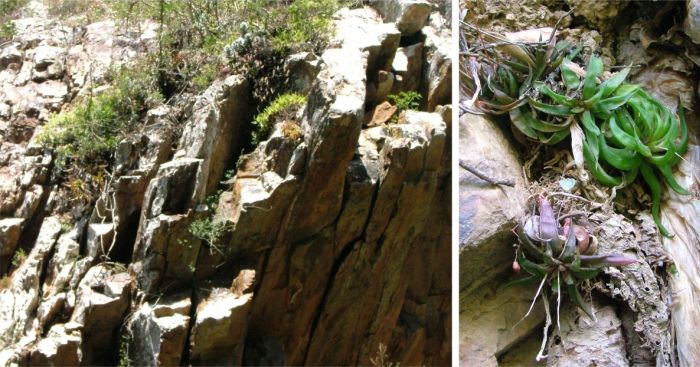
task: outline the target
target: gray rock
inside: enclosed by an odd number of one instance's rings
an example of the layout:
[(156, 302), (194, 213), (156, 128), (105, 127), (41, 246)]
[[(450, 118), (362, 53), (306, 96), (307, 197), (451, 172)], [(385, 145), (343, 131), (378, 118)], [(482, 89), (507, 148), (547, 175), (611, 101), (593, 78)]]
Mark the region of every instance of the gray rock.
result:
[[(687, 0), (686, 3), (687, 15), (685, 20), (683, 24), (684, 31), (691, 39), (695, 44), (700, 44), (700, 4), (696, 1), (691, 0)], [(2, 63), (1, 58), (0, 60), (0, 66)]]
[(549, 352), (550, 356), (547, 361), (547, 367), (581, 366), (600, 365), (618, 367), (625, 367), (630, 365), (625, 347), (625, 339), (622, 333), (622, 325), (614, 306), (594, 302), (596, 320), (591, 320), (584, 316), (577, 315), (573, 305), (563, 308), (560, 321), (562, 330), (555, 329), (555, 334), (561, 342), (557, 343), (551, 342)]
[(391, 93), (395, 79), (394, 74), (388, 71), (380, 70), (377, 75), (376, 88), (375, 93), (372, 99), (374, 103), (378, 104), (383, 102), (387, 100), (387, 96)]
[(18, 49), (16, 44), (13, 43), (3, 48), (0, 52), (0, 70), (7, 68), (11, 64), (16, 64), (21, 65), (22, 61), (22, 52)]
[(88, 224), (86, 246), (87, 256), (97, 259), (101, 259), (105, 255), (109, 255), (109, 251), (112, 247), (114, 235), (114, 225), (111, 223), (106, 223), (102, 224), (98, 223)]
[(38, 304), (41, 298), (40, 293), (42, 271), (53, 249), (61, 229), (60, 220), (56, 217), (46, 217), (41, 225), (36, 242), (21, 265), (13, 273), (11, 277), (12, 287), (8, 289), (0, 290), (0, 334), (5, 336), (0, 339), (0, 350), (9, 349), (13, 346), (22, 347), (15, 344), (22, 339), (29, 344), (37, 338), (34, 321)]
[(133, 364), (141, 366), (172, 366), (179, 365), (184, 351), (187, 335), (189, 329), (191, 302), (189, 297), (183, 295), (161, 300), (156, 304), (145, 303), (136, 310), (129, 323), (130, 339), (129, 357)]
[(414, 91), (418, 89), (421, 83), (423, 67), (422, 63), (423, 53), (423, 43), (417, 43), (409, 46), (401, 47), (398, 49), (392, 65), (393, 72), (400, 76), (401, 83), (394, 83), (393, 88), (393, 94), (397, 94), (401, 91)]
[(31, 351), (29, 357), (29, 366), (76, 366), (80, 364), (80, 354), (79, 349), (80, 341), (80, 337), (74, 333), (68, 332), (63, 324), (58, 324), (51, 327), (47, 336), (40, 341)]
[[(540, 329), (545, 317), (545, 313), (541, 300), (536, 303), (530, 315), (518, 323), (527, 313), (531, 303), (537, 291), (537, 286), (523, 287), (503, 287), (510, 279), (506, 277), (495, 277), (473, 292), (460, 294), (459, 341), (459, 355), (460, 365), (469, 366), (486, 366), (495, 367), (499, 365), (497, 358), (528, 335)], [(535, 351), (531, 362), (534, 364)]]
[(421, 30), (427, 21), (431, 11), (431, 6), (429, 2), (425, 0), (387, 0), (385, 1), (379, 1), (374, 5), (383, 16), (385, 22), (395, 22), (397, 27), (403, 36), (410, 36)]
[(460, 183), (460, 214), (459, 221), (460, 265), (460, 284), (463, 290), (477, 288), (479, 284), (509, 268), (513, 258), (512, 243), (515, 237), (510, 231), (524, 214), (526, 197), (525, 181), (518, 153), (497, 124), (480, 116), (467, 114), (460, 119), (460, 146), (459, 159), (487, 174), (499, 179), (512, 179), (516, 187), (496, 186), (484, 181), (462, 168), (459, 173)]
[(22, 202), (16, 210), (14, 215), (25, 219), (30, 220), (38, 208), (44, 192), (42, 185), (32, 185), (24, 194)]
[(33, 64), (32, 81), (41, 82), (47, 79), (58, 79), (62, 77), (65, 70), (66, 49), (61, 47), (49, 46), (40, 46), (33, 50)]
[(252, 96), (248, 81), (244, 77), (235, 75), (221, 81), (216, 81), (195, 101), (192, 117), (186, 125), (179, 144), (180, 150), (175, 154), (175, 158), (196, 158), (201, 160), (200, 169), (197, 174), (193, 199), (197, 203), (202, 203), (207, 195), (216, 191), (225, 171), (234, 164), (233, 157), (240, 152), (243, 142), (240, 132), (244, 123), (250, 121), (253, 113), (251, 100)]
[(319, 70), (319, 59), (312, 53), (305, 52), (291, 55), (285, 60), (284, 71), (288, 78), (288, 82), (287, 87), (291, 90), (304, 95), (308, 94)]
[(6, 256), (13, 255), (21, 233), (22, 226), (25, 220), (22, 218), (7, 218), (5, 219), (0, 219), (0, 256)]
[(384, 23), (376, 12), (372, 8), (365, 7), (351, 10), (345, 9), (339, 11), (336, 15), (338, 19), (335, 23), (335, 36), (332, 42), (344, 48), (353, 48), (368, 52), (367, 59), (367, 74), (372, 80), (379, 70), (389, 71), (396, 51), (399, 45), (401, 34), (394, 24)]
[(143, 224), (142, 231), (133, 253), (133, 262), (130, 267), (130, 272), (136, 280), (139, 290), (148, 293), (154, 292), (158, 289), (163, 289), (168, 286), (175, 286), (193, 278), (196, 267), (198, 255), (200, 251), (201, 241), (190, 232), (190, 225), (195, 217), (191, 215), (162, 215), (149, 219)]
[(156, 176), (150, 183), (146, 191), (144, 202), (142, 218), (152, 218), (162, 214), (172, 214), (181, 213), (194, 206), (196, 194), (195, 191), (195, 181), (201, 169), (202, 159), (180, 158), (161, 165)]
[(80, 326), (81, 342), (80, 346), (81, 358), (81, 364), (88, 365), (94, 365), (107, 363), (113, 350), (112, 343), (120, 328), (129, 305), (130, 278), (127, 272), (119, 272), (113, 265), (100, 264), (91, 268), (79, 283), (75, 308), (70, 321)]
[(451, 33), (449, 27), (441, 28), (435, 28), (440, 25), (436, 25), (436, 27), (430, 26), (423, 29), (425, 35), (424, 54), (424, 58), (421, 87), (420, 90), (424, 97), (424, 104), (427, 111), (432, 112), (439, 105), (447, 105), (451, 104), (451, 98), (452, 64), (450, 38), (451, 40)]

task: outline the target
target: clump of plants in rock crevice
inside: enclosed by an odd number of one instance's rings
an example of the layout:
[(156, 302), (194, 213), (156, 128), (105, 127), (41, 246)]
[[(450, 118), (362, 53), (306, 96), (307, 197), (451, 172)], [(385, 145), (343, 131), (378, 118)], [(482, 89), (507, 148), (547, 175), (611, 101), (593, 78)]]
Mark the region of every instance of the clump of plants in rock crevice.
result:
[(674, 180), (672, 171), (687, 149), (688, 135), (682, 106), (675, 114), (637, 85), (625, 83), (630, 67), (613, 74), (605, 74), (602, 60), (594, 55), (590, 56), (585, 69), (581, 67), (580, 49), (564, 41), (556, 42), (556, 31), (552, 32), (549, 39), (531, 43), (510, 41), (502, 36), (477, 30), (472, 26), (462, 23), (478, 33), (473, 47), (469, 47), (463, 38), (465, 63), (461, 76), (463, 91), (468, 101), (460, 108), (473, 112), (509, 116), (515, 130), (532, 141), (548, 145), (557, 145), (570, 135), (575, 156), (581, 152), (587, 170), (602, 185), (619, 188), (630, 185), (640, 176), (650, 191), (652, 202), (652, 215), (660, 233), (665, 236), (671, 235), (661, 222), (659, 212), (662, 179), (672, 189), (681, 194), (690, 194)]
[(542, 346), (536, 359), (542, 359), (547, 337), (547, 330), (552, 322), (549, 308), (550, 296), (557, 299), (557, 324), (559, 320), (559, 312), (562, 294), (566, 294), (571, 301), (591, 319), (596, 318), (580, 293), (580, 289), (585, 282), (596, 277), (604, 267), (631, 265), (638, 260), (617, 253), (599, 254), (595, 229), (584, 214), (562, 213), (557, 217), (547, 197), (537, 195), (537, 209), (520, 220), (515, 230), (518, 240), (513, 270), (517, 272), (524, 270), (529, 276), (511, 282), (508, 286), (532, 284), (539, 284), (528, 313), (523, 318), (528, 316), (534, 304), (541, 295), (545, 309), (547, 318)]

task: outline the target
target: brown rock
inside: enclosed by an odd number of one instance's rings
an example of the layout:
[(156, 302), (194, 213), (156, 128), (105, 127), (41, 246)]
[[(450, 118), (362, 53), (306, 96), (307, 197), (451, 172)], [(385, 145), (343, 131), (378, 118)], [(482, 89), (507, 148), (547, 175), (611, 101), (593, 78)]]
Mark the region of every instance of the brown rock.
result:
[(388, 102), (383, 102), (374, 109), (371, 115), (367, 115), (372, 118), (369, 121), (366, 125), (369, 127), (379, 126), (385, 124), (390, 121), (392, 117), (396, 114), (397, 110), (396, 106), (392, 105)]
[(190, 363), (198, 365), (240, 365), (242, 361), (251, 301), (253, 294), (250, 293), (238, 296), (225, 289), (215, 289), (206, 299), (197, 306), (197, 310), (190, 338)]

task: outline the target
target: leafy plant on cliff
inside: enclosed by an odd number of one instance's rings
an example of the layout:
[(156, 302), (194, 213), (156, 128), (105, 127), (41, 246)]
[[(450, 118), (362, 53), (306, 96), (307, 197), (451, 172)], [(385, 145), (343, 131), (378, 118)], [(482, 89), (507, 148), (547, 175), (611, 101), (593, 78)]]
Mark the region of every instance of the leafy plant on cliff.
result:
[(200, 239), (205, 241), (211, 245), (216, 244), (219, 239), (224, 235), (227, 229), (226, 222), (216, 221), (210, 218), (196, 220), (190, 224), (190, 232), (196, 237)]
[(162, 97), (156, 87), (154, 78), (150, 73), (137, 69), (123, 68), (114, 72), (114, 78), (110, 87), (94, 96), (87, 96), (69, 110), (51, 117), (39, 135), (39, 141), (54, 149), (55, 155), (55, 162), (60, 168), (71, 162), (76, 169), (83, 165), (91, 165), (108, 161), (119, 140), (130, 131), (148, 109), (163, 101)]
[(394, 95), (390, 95), (386, 98), (397, 106), (397, 113), (399, 114), (403, 111), (411, 110), (415, 110), (419, 109), (420, 104), (422, 97), (418, 92), (414, 91), (404, 91)]
[(499, 47), (483, 47), (480, 61), (475, 57), (470, 58), (462, 79), (476, 111), (498, 115), (508, 114), (514, 127), (529, 139), (549, 145), (557, 144), (570, 135), (572, 131), (583, 127), (582, 153), (588, 170), (601, 184), (611, 187), (625, 187), (635, 181), (640, 173), (652, 196), (652, 215), (661, 235), (671, 235), (661, 222), (659, 212), (661, 189), (660, 179), (665, 181), (671, 189), (681, 194), (690, 194), (673, 179), (672, 169), (687, 150), (688, 136), (682, 105), (677, 115), (637, 85), (624, 83), (631, 69), (627, 68), (604, 79), (602, 59), (594, 55), (590, 57), (585, 70), (573, 62), (580, 52), (565, 41), (557, 42), (554, 32), (548, 41), (531, 44), (510, 42), (492, 35)]
[(276, 121), (284, 121), (293, 119), (296, 112), (306, 104), (306, 97), (296, 93), (288, 93), (279, 96), (274, 101), (255, 117), (253, 122), (255, 129), (253, 136), (254, 144), (258, 144), (268, 136), (272, 127)]
[[(582, 220), (580, 224), (567, 215), (562, 224), (555, 216), (555, 212), (546, 197), (537, 196), (538, 215), (533, 213), (518, 224), (516, 232), (519, 242), (516, 252), (516, 260), (513, 264), (514, 271), (518, 272), (522, 269), (530, 275), (512, 282), (508, 286), (528, 284), (540, 284), (526, 317), (528, 316), (537, 299), (541, 294), (544, 302), (547, 318), (545, 329), (545, 336), (537, 360), (541, 358), (546, 342), (546, 330), (551, 323), (549, 308), (549, 295), (556, 296), (559, 306), (564, 291), (569, 299), (591, 319), (596, 319), (579, 292), (579, 288), (584, 281), (596, 277), (603, 268), (633, 264), (636, 260), (620, 254), (597, 254), (597, 238), (592, 235), (588, 220)], [(559, 308), (557, 305), (557, 321)]]
[(18, 248), (12, 258), (11, 262), (12, 266), (16, 268), (23, 263), (27, 256), (27, 255), (24, 249), (20, 248)]
[(116, 147), (120, 140), (133, 131), (148, 109), (162, 102), (162, 97), (157, 88), (153, 74), (146, 69), (137, 67), (124, 68), (111, 72), (111, 84), (104, 90), (95, 94), (83, 97), (69, 109), (52, 116), (38, 135), (38, 142), (52, 149), (57, 177), (63, 180), (63, 184), (71, 200), (77, 203), (89, 203), (103, 188)]

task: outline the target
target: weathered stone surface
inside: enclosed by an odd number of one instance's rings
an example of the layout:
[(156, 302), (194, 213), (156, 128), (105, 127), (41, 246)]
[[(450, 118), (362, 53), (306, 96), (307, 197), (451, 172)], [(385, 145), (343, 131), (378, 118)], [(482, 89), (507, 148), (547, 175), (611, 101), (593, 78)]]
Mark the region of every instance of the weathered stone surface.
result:
[(22, 52), (18, 49), (16, 44), (13, 43), (6, 47), (4, 46), (0, 52), (0, 70), (7, 68), (11, 64), (22, 64), (22, 56), (23, 58)]
[(26, 220), (30, 220), (38, 208), (44, 192), (43, 186), (39, 185), (34, 185), (26, 191), (25, 191), (23, 200), (15, 212), (16, 216), (23, 218)]
[[(76, 283), (73, 279), (80, 279), (87, 269), (79, 267), (80, 245), (77, 241), (79, 232), (76, 228), (70, 232), (62, 234), (57, 240), (53, 254), (48, 263), (44, 281), (42, 285), (42, 296), (44, 299), (39, 305), (37, 312), (39, 324), (43, 327), (51, 323), (56, 315), (61, 311), (68, 313), (72, 310), (73, 302), (75, 295), (74, 287)], [(71, 304), (67, 304), (67, 300), (70, 296)], [(82, 260), (90, 261), (90, 258)]]
[(540, 299), (536, 302), (530, 315), (526, 318), (520, 321), (527, 313), (538, 287), (503, 287), (508, 281), (508, 277), (500, 276), (491, 280), (478, 289), (472, 292), (460, 294), (459, 345), (460, 365), (469, 366), (498, 366), (497, 357), (512, 347), (540, 327), (545, 317), (545, 312)]
[(571, 7), (575, 9), (575, 14), (583, 17), (595, 27), (604, 29), (612, 26), (613, 20), (629, 3), (624, 1), (616, 2), (603, 2), (589, 3), (585, 1), (577, 0), (565, 0)]
[(21, 233), (22, 225), (24, 222), (24, 218), (8, 218), (0, 220), (0, 256), (6, 256), (14, 254), (15, 249)]
[(61, 324), (57, 324), (50, 329), (47, 336), (40, 341), (33, 349), (30, 353), (29, 360), (29, 366), (76, 366), (80, 364), (80, 356), (79, 351), (80, 337), (74, 333), (67, 332), (66, 328)]
[(424, 55), (421, 88), (421, 92), (424, 96), (425, 109), (430, 112), (434, 111), (438, 105), (451, 105), (452, 60), (451, 46), (450, 42), (451, 36), (450, 28), (445, 25), (444, 19), (436, 13), (432, 13), (430, 26), (424, 28), (425, 39), (423, 51)]
[(487, 175), (500, 179), (512, 179), (516, 187), (495, 186), (482, 180), (464, 169), (460, 169), (460, 216), (459, 220), (460, 262), (460, 286), (463, 290), (478, 287), (481, 281), (487, 279), (509, 267), (513, 257), (512, 244), (514, 240), (511, 230), (524, 213), (526, 194), (524, 177), (518, 153), (495, 123), (476, 115), (464, 114), (460, 120), (460, 146), (459, 159)]
[(206, 299), (197, 306), (197, 310), (190, 338), (190, 360), (192, 364), (211, 365), (240, 365), (242, 360), (252, 296), (252, 293), (237, 295), (228, 290), (216, 289)]
[(195, 181), (198, 174), (201, 170), (202, 159), (180, 158), (161, 165), (156, 176), (150, 183), (145, 194), (142, 215), (143, 218), (152, 218), (162, 214), (172, 214), (181, 213), (194, 206), (196, 197), (195, 188)]
[(309, 92), (315, 79), (320, 67), (318, 57), (312, 53), (306, 52), (290, 55), (285, 61), (284, 69), (289, 80), (289, 86), (291, 90), (306, 96)]
[(365, 95), (365, 79), (366, 55), (355, 49), (329, 49), (322, 54), (323, 64), (314, 88), (309, 96), (302, 127), (308, 151), (305, 175), (295, 201), (290, 209), (287, 227), (288, 240), (293, 241), (306, 238), (332, 223), (339, 212), (342, 202), (345, 170), (352, 157), (361, 128)]
[[(546, 366), (588, 366), (593, 365), (621, 367), (630, 365), (625, 348), (625, 341), (621, 328), (621, 322), (613, 306), (598, 303), (594, 305), (596, 320), (591, 320), (584, 316), (577, 315), (572, 306), (563, 308), (560, 319), (561, 331), (555, 330), (556, 336), (551, 338), (548, 361)], [(554, 340), (560, 340), (559, 344)]]
[(394, 56), (400, 42), (400, 34), (394, 24), (383, 23), (379, 15), (374, 9), (366, 7), (351, 10), (345, 9), (337, 13), (337, 19), (335, 26), (335, 37), (331, 42), (344, 48), (357, 49), (368, 52), (366, 70), (366, 75), (373, 81), (373, 76), (380, 70), (390, 70)]
[(32, 49), (33, 57), (33, 61), (32, 80), (36, 82), (42, 82), (48, 79), (60, 79), (65, 71), (65, 64), (66, 52), (65, 48), (45, 45)]
[[(387, 344), (393, 335), (390, 325), (399, 326), (403, 303), (395, 300), (405, 298), (410, 274), (406, 265), (407, 258), (413, 246), (417, 246), (417, 237), (426, 222), (437, 189), (438, 177), (436, 173), (426, 169), (426, 153), (433, 142), (437, 145), (446, 138), (444, 121), (441, 130), (427, 136), (424, 124), (401, 124), (368, 129), (366, 138), (375, 142), (374, 153), (366, 156), (368, 160), (378, 162), (366, 164), (371, 177), (380, 177), (380, 183), (365, 231), (363, 239), (352, 243), (339, 268), (320, 312), (319, 323), (312, 334), (305, 363), (337, 364), (342, 363), (341, 358), (357, 360), (359, 364), (370, 364), (369, 358), (374, 354), (379, 343)], [(364, 307), (360, 309), (347, 307), (348, 300), (362, 298)], [(322, 340), (338, 340), (337, 345), (332, 347)], [(419, 114), (412, 121), (421, 120), (431, 114)], [(359, 350), (352, 347), (359, 344), (363, 347)], [(355, 331), (349, 333), (350, 324)], [(391, 191), (391, 185), (398, 194)], [(381, 148), (376, 143), (382, 141)]]
[(134, 261), (130, 267), (130, 271), (136, 280), (139, 290), (148, 293), (155, 291), (160, 286), (165, 287), (178, 284), (193, 277), (201, 244), (201, 241), (190, 232), (190, 225), (194, 219), (192, 213), (185, 215), (160, 215), (145, 222), (139, 241), (134, 250)]
[(81, 341), (80, 347), (81, 357), (81, 364), (92, 365), (109, 363), (113, 355), (113, 345), (116, 341), (129, 303), (130, 285), (130, 278), (127, 272), (120, 272), (112, 265), (100, 264), (91, 268), (80, 282), (78, 288), (76, 306), (71, 318), (71, 322), (80, 325)]
[[(694, 43), (700, 43), (700, 4), (696, 1), (691, 0), (687, 0), (686, 5), (687, 13), (686, 18), (683, 24), (684, 28), (684, 32), (689, 36)], [(0, 57), (0, 65), (2, 64), (2, 60)]]
[(231, 223), (231, 240), (226, 252), (232, 254), (245, 254), (259, 252), (272, 246), (277, 237), (280, 225), (296, 192), (301, 184), (299, 178), (292, 176), (283, 179), (273, 172), (266, 173), (248, 178), (237, 178), (234, 183), (233, 196), (222, 197), (219, 207), (219, 213), (225, 213)]
[(161, 301), (153, 305), (147, 302), (141, 305), (132, 317), (128, 328), (131, 334), (129, 354), (130, 359), (133, 364), (143, 366), (174, 366), (180, 364), (185, 347), (187, 335), (189, 329), (191, 302), (188, 296), (179, 295)]
[[(276, 123), (269, 138), (248, 155), (238, 159), (256, 107), (250, 97), (252, 81), (235, 76), (220, 80), (199, 96), (177, 93), (164, 106), (151, 110), (117, 147), (104, 190), (95, 203), (71, 205), (65, 187), (56, 187), (51, 158), (34, 139), (51, 112), (70, 109), (67, 100), (103, 89), (107, 71), (157, 47), (158, 25), (148, 21), (126, 33), (112, 20), (72, 29), (49, 17), (45, 4), (30, 0), (26, 14), (36, 16), (19, 21), (16, 42), (1, 51), (0, 86), (0, 201), (0, 218), (23, 218), (28, 239), (36, 237), (36, 219), (49, 215), (25, 263), (11, 275), (12, 291), (0, 290), (0, 365), (93, 365), (118, 363), (120, 337), (129, 336), (129, 357), (134, 365), (221, 364), (253, 364), (264, 365), (369, 364), (380, 342), (389, 346), (391, 358), (405, 365), (446, 365), (449, 361), (449, 274), (449, 215), (449, 158), (445, 114), (405, 114), (399, 124), (361, 131), (365, 112), (385, 101), (396, 79), (391, 68), (402, 35), (394, 23), (387, 23), (370, 7), (338, 12), (333, 21), (339, 26), (329, 50), (319, 57), (308, 54), (293, 55), (286, 61), (287, 88), (309, 95), (307, 106), (293, 119), (300, 124), (302, 137), (293, 139)], [(235, 167), (237, 171), (211, 220), (225, 222), (227, 230), (219, 241), (205, 246), (191, 234), (191, 222), (213, 215), (202, 204), (206, 196), (217, 191), (224, 172)], [(254, 270), (243, 271), (231, 284), (231, 271), (254, 266), (261, 276), (254, 280)], [(406, 159), (380, 158), (394, 150), (403, 152)], [(361, 302), (364, 307), (346, 312), (347, 306)], [(370, 219), (372, 242), (364, 241)], [(327, 341), (339, 339), (337, 352)], [(393, 179), (384, 181), (388, 171), (397, 173)], [(384, 188), (375, 212), (375, 196)], [(65, 221), (76, 219), (68, 233)], [(385, 192), (391, 188), (400, 191), (396, 196)], [(418, 53), (425, 70), (424, 50)]]
[(412, 45), (404, 47), (400, 47), (397, 51), (396, 55), (392, 64), (392, 68), (395, 74), (399, 76), (401, 81), (400, 83), (394, 83), (393, 86), (394, 95), (401, 91), (414, 91), (418, 89), (422, 80), (423, 62), (423, 43), (417, 43)]
[[(672, 324), (676, 340), (678, 355), (681, 364), (693, 365), (700, 361), (700, 335), (695, 330), (694, 326), (700, 322), (700, 315), (698, 311), (697, 302), (700, 286), (700, 268), (696, 265), (700, 263), (700, 250), (697, 245), (700, 240), (700, 202), (692, 195), (681, 195), (667, 189), (668, 199), (662, 204), (661, 213), (663, 222), (675, 236), (671, 238), (662, 238), (664, 253), (669, 254), (678, 270), (675, 276), (670, 280), (674, 301), (670, 306), (672, 313)], [(675, 177), (680, 184), (692, 191), (697, 190), (700, 186), (697, 174), (697, 168), (700, 163), (700, 146), (696, 144), (689, 144), (688, 151), (678, 165)]]
[(379, 126), (388, 122), (395, 115), (397, 111), (397, 107), (387, 102), (383, 102), (383, 103), (374, 108), (373, 112), (366, 117), (372, 117), (366, 125), (369, 127)]
[(388, 71), (380, 70), (377, 74), (376, 86), (376, 90), (372, 99), (376, 103), (380, 103), (386, 101), (387, 97), (391, 93), (395, 79), (394, 74)]
[[(39, 335), (38, 325), (35, 321), (36, 312), (40, 297), (41, 277), (42, 271), (54, 246), (61, 229), (60, 222), (57, 217), (47, 217), (42, 224), (36, 242), (24, 261), (13, 273), (11, 277), (12, 286), (8, 289), (0, 290), (0, 335), (4, 336), (0, 341), (0, 350), (6, 349), (10, 352), (6, 355), (11, 357), (14, 351), (19, 352), (23, 346), (35, 340)], [(0, 362), (5, 364), (1, 357)], [(20, 340), (24, 341), (17, 345)]]
[(402, 35), (407, 36), (412, 35), (421, 30), (426, 23), (430, 14), (431, 6), (429, 2), (425, 0), (387, 0), (377, 2), (376, 6), (386, 22), (396, 22), (396, 26), (400, 30)]
[(222, 81), (218, 80), (201, 95), (197, 99), (193, 107), (192, 117), (186, 126), (179, 144), (180, 150), (174, 154), (176, 158), (181, 157), (201, 159), (195, 183), (193, 202), (202, 203), (207, 194), (216, 191), (227, 167), (231, 167), (235, 162), (234, 155), (239, 153), (244, 142), (241, 135), (237, 135), (242, 130), (243, 124), (251, 119), (253, 111), (252, 106), (252, 96), (248, 80), (241, 76), (231, 76)]
[[(672, 336), (669, 326), (669, 311), (664, 299), (664, 292), (658, 282), (649, 280), (655, 278), (655, 272), (651, 265), (645, 261), (645, 257), (663, 254), (660, 241), (656, 236), (655, 226), (649, 214), (638, 216), (647, 228), (652, 228), (652, 234), (638, 232), (630, 221), (621, 215), (606, 215), (594, 214), (588, 219), (598, 224), (598, 253), (618, 253), (638, 260), (638, 262), (619, 268), (607, 268), (602, 271), (606, 274), (605, 292), (613, 298), (622, 300), (633, 313), (631, 324), (635, 336), (645, 341), (633, 351), (637, 360), (642, 360), (641, 355), (644, 351), (646, 362), (661, 365), (671, 364)], [(627, 344), (632, 343), (631, 337), (627, 337)]]
[(101, 224), (97, 223), (93, 224), (89, 224), (87, 230), (87, 237), (86, 244), (87, 256), (94, 258), (99, 258), (104, 255), (108, 255), (109, 250), (112, 246), (114, 235), (114, 227), (112, 223)]

